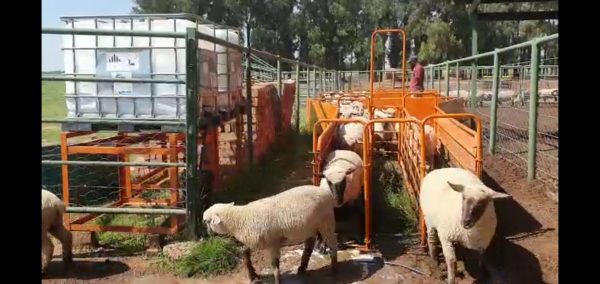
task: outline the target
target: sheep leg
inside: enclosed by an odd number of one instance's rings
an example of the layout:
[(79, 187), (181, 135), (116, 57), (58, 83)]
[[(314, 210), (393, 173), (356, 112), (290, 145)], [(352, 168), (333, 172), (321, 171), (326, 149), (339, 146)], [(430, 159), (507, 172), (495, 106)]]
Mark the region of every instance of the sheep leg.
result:
[(62, 218), (59, 218), (57, 224), (51, 228), (49, 232), (62, 243), (62, 254), (63, 262), (68, 263), (72, 263), (72, 236), (71, 232), (66, 229), (61, 222)]
[(439, 248), (437, 245), (437, 232), (435, 228), (428, 228), (427, 237), (428, 247), (429, 251), (429, 255), (436, 265), (439, 265), (438, 257), (439, 253)]
[(252, 264), (251, 257), (251, 251), (249, 248), (245, 248), (243, 252), (243, 262), (248, 272), (248, 276), (251, 282), (258, 279), (258, 276)]
[(275, 284), (279, 284), (280, 282), (280, 273), (279, 269), (280, 259), (280, 246), (278, 245), (274, 245), (270, 250), (271, 262), (271, 266)]
[(316, 247), (318, 252), (323, 255), (327, 253), (327, 248), (324, 242), (323, 241), (322, 235), (319, 233), (317, 233), (316, 242), (315, 247)]
[(337, 237), (335, 233), (335, 221), (333, 221), (333, 224), (329, 224), (328, 228), (327, 228), (320, 232), (323, 238), (325, 243), (326, 243), (330, 250), (329, 252), (331, 260), (331, 268), (333, 273), (336, 274), (337, 270), (336, 268), (337, 264)]
[(304, 242), (304, 250), (301, 259), (300, 265), (298, 269), (298, 274), (302, 274), (306, 271), (310, 257), (312, 253), (315, 243), (315, 238), (311, 237)]
[(45, 274), (48, 266), (51, 261), (53, 255), (54, 247), (54, 246), (47, 233), (43, 232), (42, 233), (42, 274)]
[(455, 250), (453, 245), (451, 242), (443, 241), (442, 246), (442, 251), (446, 260), (448, 275), (447, 283), (449, 284), (453, 284), (455, 283), (456, 265), (456, 259)]

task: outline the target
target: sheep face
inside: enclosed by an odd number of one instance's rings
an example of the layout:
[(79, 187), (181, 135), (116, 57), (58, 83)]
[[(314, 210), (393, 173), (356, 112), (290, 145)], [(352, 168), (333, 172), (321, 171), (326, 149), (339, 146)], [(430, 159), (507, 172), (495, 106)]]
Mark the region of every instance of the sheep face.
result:
[(217, 203), (212, 206), (206, 210), (203, 214), (203, 221), (207, 230), (209, 234), (216, 233), (214, 234), (225, 235), (229, 234), (229, 232), (223, 223), (221, 218), (219, 215), (222, 210), (233, 206), (235, 203), (226, 203), (228, 204), (221, 203)]
[(493, 199), (509, 198), (509, 195), (495, 191), (482, 184), (469, 185), (455, 184), (447, 182), (452, 189), (462, 195), (462, 201), (461, 224), (465, 229), (469, 229), (473, 227), (481, 217), (485, 211), (490, 201)]
[(326, 176), (322, 174), (321, 177), (326, 179), (329, 187), (331, 191), (336, 203), (336, 207), (342, 207), (344, 200), (344, 196), (346, 189), (347, 184), (346, 179), (347, 181), (347, 175), (351, 174), (354, 170), (350, 170), (345, 172), (331, 172)]

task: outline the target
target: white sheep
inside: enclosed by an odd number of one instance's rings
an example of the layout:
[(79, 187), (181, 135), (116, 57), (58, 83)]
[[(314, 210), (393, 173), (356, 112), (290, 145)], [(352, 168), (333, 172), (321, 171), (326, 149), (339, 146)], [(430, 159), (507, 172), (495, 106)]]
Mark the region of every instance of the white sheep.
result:
[[(360, 156), (352, 151), (342, 150), (333, 150), (327, 157), (324, 162), (322, 174), (328, 185), (336, 202), (336, 207), (339, 208), (346, 204), (350, 205), (352, 214), (357, 221), (363, 227), (364, 216), (363, 199), (362, 197), (364, 181), (363, 176), (363, 162)], [(324, 253), (326, 249), (320, 239), (317, 244), (319, 252)], [(360, 232), (356, 240), (360, 242)]]
[(464, 98), (468, 98), (470, 93), (469, 91), (465, 90), (452, 90), (450, 91), (449, 92), (449, 97), (455, 97)]
[(46, 190), (42, 189), (42, 274), (45, 274), (48, 266), (51, 261), (54, 250), (54, 246), (48, 235), (48, 232), (62, 243), (62, 248), (63, 252), (62, 257), (64, 262), (68, 263), (72, 262), (72, 234), (63, 225), (63, 215), (65, 211), (65, 206), (62, 200), (52, 193)]
[[(389, 131), (394, 131), (395, 127), (390, 123), (374, 123), (373, 127), (376, 136), (379, 140), (384, 141), (388, 141), (392, 140), (394, 134)], [(391, 108), (391, 110), (389, 109), (384, 111), (376, 109), (373, 114), (376, 119), (382, 119), (395, 117), (394, 116), (395, 109)]]
[[(436, 154), (440, 154), (441, 144), (438, 139), (434, 129), (432, 126), (426, 124), (424, 127), (425, 133), (425, 145), (426, 149), (425, 151), (426, 159), (425, 163), (427, 163), (427, 169), (431, 168), (430, 162), (435, 158)], [(420, 153), (420, 127), (414, 123), (410, 123), (409, 134), (408, 140), (409, 144), (408, 146), (412, 148), (415, 153)], [(414, 116), (407, 116), (410, 118), (417, 120)]]
[(482, 256), (489, 245), (495, 232), (497, 223), (494, 206), (493, 199), (511, 197), (506, 194), (493, 191), (488, 187), (475, 175), (467, 170), (459, 168), (445, 168), (432, 171), (426, 175), (421, 184), (419, 203), (422, 211), (427, 229), (428, 238), (429, 254), (436, 263), (439, 251), (435, 244), (436, 234), (440, 241), (448, 269), (448, 283), (455, 283), (456, 259), (454, 247), (455, 243), (477, 252), (480, 256), (479, 263), (490, 268)]
[(232, 203), (226, 204), (222, 203), (214, 204), (203, 213), (203, 220), (209, 232), (213, 232), (218, 234), (232, 236), (245, 245), (244, 256), (244, 261), (251, 281), (257, 280), (258, 276), (255, 271), (250, 259), (252, 249), (269, 250), (271, 258), (271, 265), (275, 279), (275, 283), (279, 283), (279, 267), (280, 247), (299, 244), (304, 242), (305, 247), (298, 270), (298, 274), (304, 273), (314, 246), (315, 236), (321, 236), (329, 247), (333, 248), (330, 252), (332, 272), (337, 264), (337, 239), (335, 233), (334, 200), (324, 180), (321, 186), (306, 185), (292, 188), (273, 196), (254, 201), (242, 206), (237, 206)]
[[(363, 139), (364, 131), (364, 125), (361, 123), (346, 123), (338, 126), (336, 133), (335, 142), (335, 149), (351, 150), (360, 154), (362, 153), (362, 146), (358, 143), (362, 143)], [(366, 123), (368, 120), (362, 117), (353, 117), (354, 119), (358, 119), (363, 121)]]

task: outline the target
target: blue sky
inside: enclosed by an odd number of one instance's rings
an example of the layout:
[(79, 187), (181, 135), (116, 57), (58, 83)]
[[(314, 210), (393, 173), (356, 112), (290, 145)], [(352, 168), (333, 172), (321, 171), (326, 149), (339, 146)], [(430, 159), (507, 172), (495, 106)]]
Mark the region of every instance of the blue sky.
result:
[[(66, 16), (91, 15), (114, 15), (129, 14), (133, 5), (133, 0), (42, 0), (42, 27), (63, 27), (64, 23), (60, 21), (59, 17)], [(60, 49), (62, 43), (60, 35), (42, 35), (42, 71), (48, 71), (63, 70), (62, 54)]]

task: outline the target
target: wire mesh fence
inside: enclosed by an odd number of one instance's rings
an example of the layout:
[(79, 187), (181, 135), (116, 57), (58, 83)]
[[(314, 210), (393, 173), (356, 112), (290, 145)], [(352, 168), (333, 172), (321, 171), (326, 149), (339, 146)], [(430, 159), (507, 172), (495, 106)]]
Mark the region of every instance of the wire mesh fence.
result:
[[(493, 154), (511, 163), (523, 176), (527, 176), (529, 161), (533, 156), (530, 152), (532, 148), (535, 152), (535, 175), (537, 179), (546, 183), (558, 191), (558, 109), (559, 105), (558, 86), (559, 72), (558, 57), (546, 58), (540, 58), (537, 75), (533, 75), (531, 61), (509, 62), (499, 55), (498, 82), (498, 95), (494, 104), (493, 96), (494, 92), (493, 87), (494, 66), (478, 66), (475, 73), (470, 61), (455, 63), (447, 67), (443, 65), (430, 68), (427, 73), (426, 88), (433, 88), (439, 90), (442, 95), (463, 98), (467, 107), (481, 118), (483, 126), (483, 136), (486, 154), (490, 154), (490, 146), (493, 146)], [(531, 78), (537, 78), (538, 93), (537, 98), (537, 103), (531, 100)], [(496, 120), (495, 134), (491, 134), (490, 121), (494, 116), (494, 109)], [(558, 45), (557, 41), (549, 41), (539, 45)], [(535, 130), (535, 144), (531, 138), (530, 130)], [(529, 123), (534, 120), (537, 127), (533, 129)], [(496, 136), (495, 143), (489, 143), (492, 136)], [(473, 86), (477, 91), (471, 96)], [(535, 113), (530, 112), (535, 109)]]

